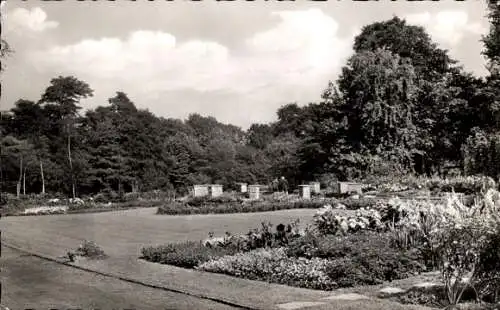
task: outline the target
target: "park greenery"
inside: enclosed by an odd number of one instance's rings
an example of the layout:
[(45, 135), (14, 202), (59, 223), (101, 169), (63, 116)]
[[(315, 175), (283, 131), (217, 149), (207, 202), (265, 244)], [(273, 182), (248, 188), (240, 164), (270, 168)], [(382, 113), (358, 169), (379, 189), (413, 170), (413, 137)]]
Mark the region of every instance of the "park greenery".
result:
[[(53, 78), (38, 100), (19, 99), (10, 111), (2, 114), (0, 127), (2, 191), (18, 195), (58, 193), (72, 198), (103, 193), (121, 196), (130, 192), (146, 192), (154, 190), (184, 194), (192, 184), (218, 183), (231, 190), (237, 182), (265, 184), (284, 175), (292, 188), (301, 183), (314, 180), (353, 180), (371, 178), (398, 177), (410, 174), (419, 176), (444, 175), (452, 168), (454, 172), (463, 175), (481, 174), (497, 178), (500, 174), (500, 108), (500, 89), (499, 54), (500, 38), (498, 5), (489, 5), (490, 33), (483, 38), (489, 73), (486, 77), (478, 77), (466, 71), (430, 38), (422, 27), (410, 25), (398, 17), (365, 26), (354, 42), (354, 53), (343, 68), (338, 80), (325, 85), (321, 101), (300, 106), (294, 103), (283, 106), (277, 111), (277, 121), (269, 124), (253, 124), (245, 131), (236, 126), (220, 123), (215, 118), (192, 114), (186, 120), (158, 117), (147, 110), (138, 109), (124, 91), (119, 91), (101, 106), (83, 113), (80, 101), (93, 95), (91, 86), (72, 75)], [(2, 58), (4, 49), (11, 50), (2, 40)]]
[[(93, 95), (92, 86), (73, 76), (60, 76), (53, 79), (37, 101), (19, 99), (9, 113), (2, 113), (0, 131), (2, 193), (2, 203), (19, 203), (19, 197), (29, 197), (34, 207), (23, 210), (24, 215), (55, 214), (100, 209), (139, 206), (146, 200), (149, 206), (158, 206), (158, 214), (170, 215), (270, 211), (295, 208), (317, 209), (310, 224), (305, 226), (296, 221), (274, 225), (267, 222), (245, 234), (208, 235), (208, 239), (142, 247), (142, 258), (152, 262), (251, 279), (321, 290), (376, 285), (407, 278), (429, 271), (439, 271), (439, 282), (430, 289), (404, 292), (397, 297), (398, 301), (435, 307), (455, 306), (465, 300), (493, 306), (500, 301), (500, 196), (498, 189), (500, 166), (500, 5), (490, 0), (488, 7), (490, 31), (483, 39), (488, 71), (486, 77), (478, 77), (466, 71), (430, 38), (423, 28), (410, 25), (398, 17), (365, 26), (354, 42), (354, 54), (345, 65), (337, 81), (328, 84), (322, 94), (322, 101), (300, 106), (293, 102), (277, 110), (277, 121), (269, 124), (254, 124), (246, 131), (236, 126), (220, 123), (215, 118), (192, 114), (186, 120), (158, 117), (146, 110), (138, 109), (124, 91), (119, 91), (104, 105), (82, 113), (80, 101)], [(236, 189), (237, 183), (270, 184), (283, 175), (293, 189), (282, 198), (273, 194), (251, 202), (240, 193), (226, 193), (218, 197), (192, 197), (185, 195), (192, 184), (220, 183), (227, 189)], [(329, 187), (336, 180), (359, 180), (365, 183), (362, 193), (347, 196), (329, 195)], [(93, 242), (86, 241), (74, 252), (68, 252), (68, 258), (108, 258), (103, 250)], [(322, 182), (324, 191), (310, 200), (301, 199), (292, 192), (296, 186), (314, 180)], [(2, 40), (2, 58), (10, 53), (10, 47)], [(69, 208), (59, 203), (71, 196)]]
[(228, 232), (222, 237), (209, 232), (207, 239), (197, 242), (193, 241), (146, 247), (142, 248), (142, 258), (148, 261), (251, 279), (314, 289), (328, 290), (358, 286), (375, 285), (415, 276), (427, 271), (438, 271), (441, 275), (430, 291), (421, 291), (419, 296), (412, 292), (400, 297), (402, 302), (439, 306), (455, 305), (464, 300), (493, 304), (499, 301), (500, 293), (498, 249), (500, 230), (500, 193), (495, 189), (491, 188), (477, 194), (474, 203), (466, 205), (456, 193), (437, 202), (421, 200), (404, 201), (398, 198), (379, 202), (368, 208), (362, 208), (344, 215), (339, 203), (324, 206), (316, 210), (311, 225), (301, 226), (298, 220), (274, 226), (270, 223), (263, 222), (260, 228), (252, 229), (245, 234), (234, 234)]

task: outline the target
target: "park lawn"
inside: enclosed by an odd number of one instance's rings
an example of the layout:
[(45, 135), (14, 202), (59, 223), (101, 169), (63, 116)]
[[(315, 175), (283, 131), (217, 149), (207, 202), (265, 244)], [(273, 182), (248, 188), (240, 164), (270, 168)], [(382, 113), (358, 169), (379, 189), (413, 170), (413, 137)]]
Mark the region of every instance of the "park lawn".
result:
[[(130, 277), (148, 283), (159, 284), (191, 292), (200, 293), (238, 302), (243, 291), (247, 296), (248, 302), (262, 299), (265, 294), (267, 298), (261, 302), (273, 302), (277, 303), (289, 301), (293, 294), (293, 300), (312, 300), (306, 297), (329, 295), (334, 292), (313, 291), (241, 279), (228, 276), (201, 272), (146, 262), (137, 260), (143, 246), (190, 240), (198, 240), (206, 238), (209, 230), (219, 235), (229, 231), (235, 233), (245, 233), (249, 229), (258, 227), (262, 221), (269, 221), (276, 224), (283, 223), (299, 218), (303, 225), (310, 223), (315, 209), (302, 209), (257, 213), (177, 216), (155, 216), (156, 208), (148, 208), (104, 213), (19, 217), (10, 217), (2, 219), (2, 239), (12, 245), (44, 255), (55, 257), (64, 255), (67, 250), (75, 249), (83, 239), (94, 240), (111, 257), (107, 260), (82, 262), (85, 267)], [(384, 309), (388, 307), (396, 309), (426, 309), (422, 307), (412, 307), (380, 300), (367, 300), (369, 301), (329, 302), (329, 309), (350, 309)], [(354, 211), (339, 210), (339, 213), (350, 213)]]
[[(157, 208), (143, 208), (102, 213), (18, 217), (10, 217), (2, 218), (2, 239), (14, 243), (27, 249), (34, 248), (43, 249), (44, 253), (56, 256), (64, 255), (69, 249), (74, 249), (85, 239), (95, 241), (108, 255), (116, 257), (139, 257), (143, 246), (156, 245), (189, 240), (195, 241), (207, 238), (209, 231), (221, 236), (227, 231), (234, 233), (246, 233), (249, 229), (258, 228), (263, 221), (269, 221), (275, 225), (292, 221), (299, 218), (302, 226), (311, 223), (315, 209), (299, 209), (257, 213), (229, 214), (191, 215), (172, 216), (162, 215), (155, 215)], [(339, 210), (339, 212), (351, 212)]]
[(2, 284), (2, 305), (12, 309), (141, 309), (145, 310), (170, 309), (188, 310), (193, 309), (236, 309), (222, 304), (185, 295), (146, 287), (103, 276), (97, 275), (30, 256), (3, 246), (0, 260), (2, 267), (0, 277)]

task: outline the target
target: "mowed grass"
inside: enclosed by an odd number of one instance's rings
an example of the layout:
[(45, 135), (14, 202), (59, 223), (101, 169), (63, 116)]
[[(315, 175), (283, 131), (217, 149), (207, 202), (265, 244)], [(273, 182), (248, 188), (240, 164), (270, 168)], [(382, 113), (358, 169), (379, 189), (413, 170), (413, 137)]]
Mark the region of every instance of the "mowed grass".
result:
[[(154, 245), (191, 240), (195, 241), (207, 238), (209, 232), (213, 232), (217, 235), (222, 235), (227, 231), (234, 233), (246, 233), (250, 229), (260, 227), (263, 221), (275, 224), (287, 223), (298, 218), (302, 226), (311, 223), (315, 209), (302, 209), (257, 213), (231, 214), (191, 215), (179, 216), (155, 215), (156, 208), (145, 208), (121, 211), (91, 214), (80, 214), (1, 218), (2, 239), (26, 249), (37, 249), (54, 256), (64, 255), (69, 249), (74, 249), (85, 239), (95, 241), (108, 255), (116, 257), (138, 257), (143, 246)], [(338, 210), (341, 213), (350, 212)]]
[(120, 280), (93, 274), (23, 254), (2, 246), (2, 255), (0, 259), (2, 270), (0, 277), (2, 285), (2, 305), (6, 306), (11, 309), (139, 309), (147, 310), (168, 309), (181, 309), (185, 310), (196, 309), (236, 309), (225, 305), (181, 294), (159, 290), (125, 282)]

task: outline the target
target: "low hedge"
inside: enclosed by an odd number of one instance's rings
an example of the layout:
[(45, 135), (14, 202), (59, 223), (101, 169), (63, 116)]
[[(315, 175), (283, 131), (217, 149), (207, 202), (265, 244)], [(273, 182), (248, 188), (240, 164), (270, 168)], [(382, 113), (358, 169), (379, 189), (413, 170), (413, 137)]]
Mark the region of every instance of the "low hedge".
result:
[(138, 208), (157, 207), (164, 204), (166, 202), (162, 201), (150, 200), (152, 201), (144, 200), (134, 200), (136, 201), (131, 201), (115, 203), (108, 204), (98, 203), (91, 203), (87, 202), (83, 204), (69, 204), (68, 213), (80, 213), (91, 212), (94, 210), (98, 211), (102, 209), (109, 210), (116, 210), (125, 209)]
[(215, 258), (221, 257), (225, 255), (232, 255), (237, 253), (237, 249), (230, 247), (207, 247), (202, 244), (202, 242), (197, 242), (187, 241), (189, 242), (167, 244), (159, 246), (151, 246), (142, 248), (142, 258), (148, 261), (163, 264), (167, 264), (187, 268), (193, 268), (203, 263)]
[(257, 280), (293, 286), (313, 289), (330, 290), (337, 287), (336, 282), (329, 278), (325, 271), (328, 261), (321, 259), (316, 259), (292, 258), (286, 256), (286, 252), (284, 248), (268, 248), (266, 249), (259, 249), (244, 253), (239, 253), (232, 256), (226, 256), (203, 263), (197, 269), (210, 272), (219, 273), (235, 276), (252, 280)]
[(343, 237), (325, 236), (319, 237), (308, 235), (298, 239), (290, 244), (287, 251), (287, 256), (297, 257), (329, 259), (331, 263), (326, 267), (326, 272), (330, 278), (335, 280), (340, 287), (349, 287), (357, 285), (371, 285), (393, 280), (406, 278), (425, 270), (423, 259), (418, 251), (404, 251), (391, 246), (389, 234), (371, 232), (345, 236)]
[(269, 202), (259, 201), (247, 203), (239, 202), (223, 204), (205, 205), (198, 207), (190, 205), (177, 203), (173, 203), (159, 207), (157, 213), (158, 214), (174, 215), (197, 214), (212, 214), (239, 213), (262, 212), (283, 210), (290, 209), (314, 209), (319, 208), (325, 204), (325, 202), (317, 201), (278, 202)]
[(162, 215), (178, 215), (201, 214), (215, 214), (238, 213), (265, 212), (292, 209), (317, 209), (322, 207), (327, 204), (331, 204), (334, 205), (339, 203), (345, 206), (346, 209), (351, 210), (356, 210), (362, 208), (368, 208), (374, 206), (378, 200), (371, 198), (366, 198), (356, 199), (348, 198), (340, 200), (335, 199), (315, 200), (306, 200), (291, 202), (282, 201), (282, 202), (259, 201), (247, 202), (235, 202), (223, 204), (207, 204), (199, 206), (194, 206), (189, 204), (176, 202), (161, 206), (157, 209), (157, 214)]

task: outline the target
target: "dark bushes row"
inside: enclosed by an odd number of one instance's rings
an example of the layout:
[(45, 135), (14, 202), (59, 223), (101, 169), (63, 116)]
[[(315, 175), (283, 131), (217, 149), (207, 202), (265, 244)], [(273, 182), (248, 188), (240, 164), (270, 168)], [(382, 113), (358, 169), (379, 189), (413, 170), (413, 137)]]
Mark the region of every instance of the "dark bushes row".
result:
[(187, 241), (189, 242), (178, 243), (174, 243), (155, 247), (153, 246), (146, 247), (142, 249), (142, 258), (148, 261), (164, 264), (167, 264), (187, 268), (193, 268), (201, 264), (214, 258), (221, 257), (225, 255), (234, 255), (239, 251), (235, 248), (231, 247), (207, 247), (202, 244), (202, 242), (197, 242)]
[(289, 202), (256, 201), (250, 202), (233, 202), (214, 204), (206, 204), (198, 206), (184, 203), (169, 203), (158, 208), (157, 214), (174, 215), (199, 214), (212, 214), (237, 213), (264, 212), (292, 209), (317, 209), (322, 207), (326, 204), (335, 204), (339, 203), (345, 206), (346, 209), (351, 210), (356, 210), (362, 208), (368, 208), (374, 206), (378, 200), (370, 198), (356, 199), (347, 198), (342, 200), (332, 199)]

